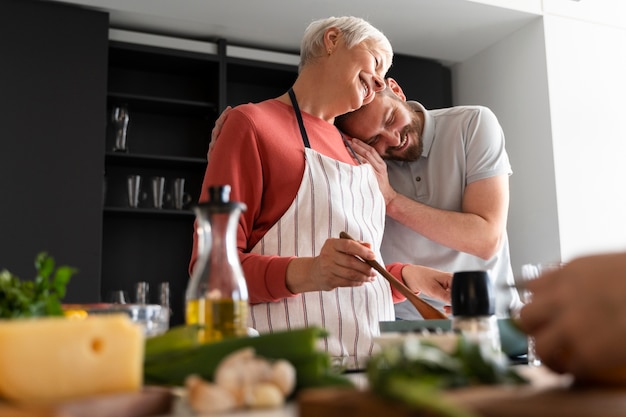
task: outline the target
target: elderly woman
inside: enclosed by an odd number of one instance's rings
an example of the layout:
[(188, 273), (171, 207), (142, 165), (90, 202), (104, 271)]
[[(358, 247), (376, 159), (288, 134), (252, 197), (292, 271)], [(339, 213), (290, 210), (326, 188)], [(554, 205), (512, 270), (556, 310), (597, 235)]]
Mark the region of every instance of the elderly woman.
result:
[[(356, 17), (333, 17), (313, 22), (306, 30), (302, 41), (300, 71), (292, 88), (280, 97), (255, 104), (237, 106), (230, 112), (210, 153), (200, 201), (206, 200), (208, 186), (230, 183), (232, 189), (231, 200), (244, 202), (248, 207), (239, 220), (237, 243), (249, 293), (250, 311), (248, 325), (262, 333), (311, 326), (324, 327), (329, 333), (322, 347), (333, 356), (363, 357), (372, 354), (373, 339), (379, 332), (379, 322), (394, 320), (393, 303), (405, 299), (391, 289), (386, 280), (356, 257), (381, 260), (379, 249), (384, 227), (385, 203), (370, 165), (361, 165), (354, 157), (347, 139), (333, 124), (335, 117), (371, 102), (376, 92), (385, 88), (384, 76), (392, 62), (393, 52), (388, 39), (368, 22)], [(422, 291), (448, 302), (451, 274), (413, 265), (394, 264), (386, 267), (392, 274), (401, 279), (415, 292)], [(368, 245), (338, 237), (343, 230)], [(195, 237), (191, 270), (197, 254)]]

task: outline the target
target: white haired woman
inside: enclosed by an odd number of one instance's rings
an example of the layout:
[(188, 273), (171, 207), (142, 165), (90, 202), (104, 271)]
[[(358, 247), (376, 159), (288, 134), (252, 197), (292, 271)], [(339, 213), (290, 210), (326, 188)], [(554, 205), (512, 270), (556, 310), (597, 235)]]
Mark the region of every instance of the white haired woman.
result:
[[(393, 303), (404, 299), (375, 271), (357, 258), (381, 260), (379, 248), (384, 228), (385, 204), (372, 169), (354, 158), (347, 140), (333, 124), (335, 117), (371, 102), (376, 92), (385, 88), (384, 77), (392, 62), (393, 52), (388, 39), (368, 22), (356, 17), (333, 17), (313, 22), (305, 31), (301, 46), (301, 60), (298, 77), (290, 90), (279, 97), (258, 103), (238, 106), (231, 110), (210, 153), (200, 201), (206, 201), (208, 186), (230, 183), (232, 200), (244, 202), (248, 207), (240, 218), (237, 241), (251, 304), (248, 324), (261, 333), (311, 326), (324, 327), (330, 334), (323, 341), (323, 348), (332, 356), (361, 358), (372, 354), (374, 336), (379, 335), (379, 322), (394, 320)], [(450, 274), (418, 266), (397, 264), (386, 267), (392, 274), (401, 279), (415, 292), (422, 291), (449, 302)], [(341, 231), (345, 231), (367, 245), (337, 237)], [(189, 267), (192, 271), (197, 254), (195, 236), (194, 253)]]

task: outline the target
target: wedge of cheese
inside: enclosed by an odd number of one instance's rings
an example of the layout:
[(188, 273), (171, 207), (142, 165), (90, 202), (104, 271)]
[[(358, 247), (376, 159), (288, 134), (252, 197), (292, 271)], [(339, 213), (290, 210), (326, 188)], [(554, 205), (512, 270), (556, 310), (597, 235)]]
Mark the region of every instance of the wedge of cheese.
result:
[(19, 403), (47, 403), (99, 394), (134, 391), (141, 389), (143, 378), (144, 337), (141, 327), (131, 322), (127, 315), (99, 315), (82, 319), (48, 318), (13, 320), (0, 320), (0, 397)]

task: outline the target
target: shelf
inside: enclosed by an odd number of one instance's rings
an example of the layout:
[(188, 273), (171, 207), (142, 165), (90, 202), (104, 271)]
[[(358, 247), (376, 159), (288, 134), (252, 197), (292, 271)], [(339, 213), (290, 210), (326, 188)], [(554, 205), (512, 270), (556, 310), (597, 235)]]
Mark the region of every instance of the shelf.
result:
[(125, 103), (134, 108), (145, 111), (169, 114), (177, 114), (206, 116), (210, 112), (214, 114), (217, 112), (217, 104), (212, 102), (179, 99), (167, 97), (154, 96), (116, 92), (113, 91), (108, 93), (109, 101), (119, 103)]
[(191, 219), (195, 218), (195, 213), (189, 209), (179, 210), (173, 209), (137, 208), (121, 207), (105, 206), (103, 210), (105, 215), (111, 215), (128, 217), (149, 218), (156, 218), (154, 217), (163, 218), (178, 218)]
[[(118, 66), (146, 70), (179, 73), (184, 72), (190, 75), (205, 73), (208, 67), (219, 64), (220, 59), (217, 44), (211, 44), (204, 48), (183, 48), (168, 46), (168, 42), (161, 43), (159, 46), (136, 43), (130, 40), (114, 40), (109, 41), (110, 50), (109, 61), (111, 66)], [(182, 42), (190, 42), (188, 39)]]
[(189, 168), (204, 169), (207, 163), (207, 160), (203, 158), (179, 157), (175, 156), (168, 156), (141, 154), (107, 152), (105, 155), (105, 161), (107, 165), (130, 166), (140, 165), (146, 167), (162, 167), (167, 168), (184, 166), (188, 166)]

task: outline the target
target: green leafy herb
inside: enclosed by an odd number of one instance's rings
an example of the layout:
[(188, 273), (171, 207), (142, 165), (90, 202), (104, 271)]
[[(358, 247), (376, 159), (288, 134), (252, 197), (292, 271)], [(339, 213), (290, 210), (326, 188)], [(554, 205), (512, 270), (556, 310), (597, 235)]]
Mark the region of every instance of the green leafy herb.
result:
[(73, 274), (77, 272), (75, 268), (64, 266), (56, 267), (55, 260), (45, 252), (41, 252), (36, 257), (35, 261), (36, 277), (33, 281), (22, 280), (7, 270), (0, 271), (0, 318), (38, 317), (43, 316), (63, 316), (61, 301), (65, 295), (67, 285)]
[(372, 391), (382, 396), (400, 401), (414, 408), (433, 412), (440, 416), (457, 417), (466, 417), (474, 415), (443, 399), (440, 394), (441, 390), (483, 384), (519, 384), (528, 382), (508, 365), (508, 361), (504, 355), (492, 354), (485, 354), (477, 343), (459, 336), (459, 342), (452, 353), (448, 353), (432, 343), (415, 338), (406, 340), (402, 343), (385, 347), (382, 351), (371, 358), (367, 367), (368, 380)]

